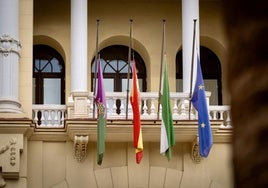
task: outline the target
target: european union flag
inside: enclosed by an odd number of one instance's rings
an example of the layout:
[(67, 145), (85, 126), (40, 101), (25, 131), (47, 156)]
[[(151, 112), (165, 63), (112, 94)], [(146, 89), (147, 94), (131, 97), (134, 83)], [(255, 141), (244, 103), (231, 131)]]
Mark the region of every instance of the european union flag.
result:
[(205, 157), (207, 157), (213, 144), (212, 135), (209, 118), (208, 108), (206, 100), (205, 90), (203, 78), (200, 63), (199, 56), (197, 56), (197, 74), (195, 86), (193, 94), (191, 101), (193, 105), (198, 112), (198, 126), (199, 144), (199, 148), (200, 156)]

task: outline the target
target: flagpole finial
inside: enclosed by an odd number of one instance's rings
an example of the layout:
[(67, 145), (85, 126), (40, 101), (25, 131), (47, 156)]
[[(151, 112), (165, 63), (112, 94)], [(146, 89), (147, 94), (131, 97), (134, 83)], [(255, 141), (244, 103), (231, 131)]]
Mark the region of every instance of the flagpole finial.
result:
[(130, 19), (131, 24), (133, 21), (133, 19)]
[(193, 19), (194, 22), (198, 21), (196, 20), (198, 19)]
[(163, 19), (163, 22), (166, 22), (166, 19)]

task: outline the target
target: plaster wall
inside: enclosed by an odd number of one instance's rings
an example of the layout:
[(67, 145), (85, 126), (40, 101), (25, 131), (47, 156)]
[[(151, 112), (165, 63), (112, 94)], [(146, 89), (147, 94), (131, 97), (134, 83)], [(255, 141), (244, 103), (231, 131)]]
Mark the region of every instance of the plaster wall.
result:
[(88, 143), (87, 158), (82, 162), (78, 162), (74, 157), (73, 142), (57, 142), (29, 141), (28, 146), (28, 188), (73, 188), (77, 187), (81, 188), (92, 187), (90, 188), (99, 187), (106, 188), (115, 187), (131, 187), (143, 187), (145, 188), (150, 187), (154, 188), (159, 187), (164, 187), (168, 188), (172, 187), (189, 188), (193, 187), (208, 188), (215, 188), (232, 187), (232, 179), (230, 159), (230, 144), (214, 144), (210, 154), (208, 158), (202, 159), (201, 163), (197, 164), (192, 161), (190, 154), (191, 148), (191, 144), (187, 143), (177, 143), (173, 149), (172, 157), (169, 162), (164, 156), (159, 154), (159, 143), (155, 142), (149, 143), (144, 143), (144, 156), (140, 164), (136, 164), (135, 159), (135, 152), (132, 143), (124, 143), (110, 142), (106, 144), (106, 149), (102, 165), (98, 167), (96, 156), (96, 143)]

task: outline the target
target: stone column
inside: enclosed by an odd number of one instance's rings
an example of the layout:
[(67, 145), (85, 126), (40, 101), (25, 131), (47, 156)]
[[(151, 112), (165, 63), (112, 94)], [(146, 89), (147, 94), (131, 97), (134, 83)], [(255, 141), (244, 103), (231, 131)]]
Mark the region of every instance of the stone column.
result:
[[(195, 55), (194, 56), (196, 60), (196, 54), (197, 50), (199, 53), (199, 4), (199, 0), (182, 0), (182, 41), (183, 63), (183, 92), (189, 93), (190, 92), (191, 70), (192, 52), (193, 38), (194, 19), (197, 19), (196, 24), (196, 33), (195, 37), (196, 41)], [(194, 86), (196, 76), (196, 67), (195, 65), (193, 70), (192, 89)]]
[(87, 101), (88, 97), (87, 80), (88, 76), (87, 69), (87, 0), (71, 0), (71, 92), (74, 104), (73, 115), (75, 117), (88, 117), (88, 106)]
[(19, 67), (19, 61), (21, 45), (18, 39), (19, 24), (19, 0), (1, 0), (0, 3), (0, 112), (6, 112), (21, 113), (21, 105), (18, 100), (18, 89)]

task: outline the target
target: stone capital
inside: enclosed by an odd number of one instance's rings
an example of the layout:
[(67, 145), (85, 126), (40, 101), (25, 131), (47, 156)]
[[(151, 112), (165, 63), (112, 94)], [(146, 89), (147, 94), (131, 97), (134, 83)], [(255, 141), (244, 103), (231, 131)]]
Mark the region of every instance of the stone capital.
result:
[(4, 35), (0, 36), (0, 53), (1, 53), (5, 56), (9, 56), (10, 53), (14, 53), (18, 55), (19, 57), (20, 55), (20, 51), (22, 46), (19, 40), (16, 39), (7, 34), (2, 34)]

